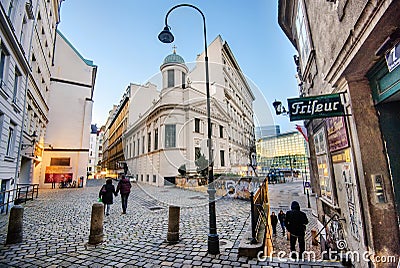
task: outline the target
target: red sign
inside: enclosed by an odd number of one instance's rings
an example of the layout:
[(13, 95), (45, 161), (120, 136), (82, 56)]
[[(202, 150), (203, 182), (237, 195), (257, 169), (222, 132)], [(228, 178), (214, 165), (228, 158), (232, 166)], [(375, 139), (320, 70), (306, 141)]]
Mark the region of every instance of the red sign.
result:
[(326, 122), (328, 137), (328, 145), (330, 152), (332, 152), (340, 150), (348, 147), (349, 145), (347, 131), (345, 123), (344, 117), (331, 117), (333, 118), (328, 118), (327, 117)]

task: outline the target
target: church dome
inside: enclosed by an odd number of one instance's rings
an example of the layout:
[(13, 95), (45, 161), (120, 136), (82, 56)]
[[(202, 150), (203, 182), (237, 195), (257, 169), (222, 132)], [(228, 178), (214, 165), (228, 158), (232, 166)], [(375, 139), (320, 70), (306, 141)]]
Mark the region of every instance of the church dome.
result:
[(163, 64), (176, 63), (180, 64), (184, 64), (184, 59), (180, 56), (177, 54), (176, 53), (174, 49), (174, 52), (171, 54), (167, 56), (166, 57), (163, 62)]

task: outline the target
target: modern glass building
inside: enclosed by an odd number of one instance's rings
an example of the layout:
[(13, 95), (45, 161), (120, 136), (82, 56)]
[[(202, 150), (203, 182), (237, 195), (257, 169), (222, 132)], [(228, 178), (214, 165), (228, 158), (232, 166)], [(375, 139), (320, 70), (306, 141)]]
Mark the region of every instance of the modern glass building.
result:
[(257, 156), (257, 163), (259, 175), (267, 176), (270, 171), (276, 172), (280, 172), (282, 176), (303, 176), (309, 173), (308, 162), (308, 152), (307, 143), (301, 133), (296, 131), (279, 134), (275, 136), (265, 137), (257, 140), (256, 144)]

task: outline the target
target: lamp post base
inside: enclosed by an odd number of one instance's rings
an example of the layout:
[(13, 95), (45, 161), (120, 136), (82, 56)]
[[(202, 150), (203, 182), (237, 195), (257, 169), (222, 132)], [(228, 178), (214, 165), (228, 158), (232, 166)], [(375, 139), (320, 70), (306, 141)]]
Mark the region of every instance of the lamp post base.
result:
[(211, 254), (216, 255), (220, 253), (219, 244), (219, 239), (218, 234), (208, 234), (208, 253)]

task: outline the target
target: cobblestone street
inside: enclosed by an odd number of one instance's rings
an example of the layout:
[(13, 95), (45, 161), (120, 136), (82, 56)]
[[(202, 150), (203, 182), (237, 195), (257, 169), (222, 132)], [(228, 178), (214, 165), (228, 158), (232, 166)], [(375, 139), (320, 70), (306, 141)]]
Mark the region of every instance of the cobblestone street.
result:
[[(0, 215), (0, 267), (212, 267), (320, 267), (339, 267), (337, 264), (322, 265), (322, 263), (282, 262), (261, 261), (238, 256), (239, 242), (249, 225), (249, 202), (223, 198), (217, 201), (216, 206), (218, 232), (221, 243), (221, 255), (207, 255), (208, 213), (207, 194), (170, 187), (158, 188), (149, 185), (133, 183), (132, 192), (129, 199), (127, 215), (121, 215), (120, 196), (115, 197), (110, 216), (105, 217), (104, 228), (105, 242), (96, 246), (87, 245), (90, 228), (91, 207), (97, 200), (100, 187), (104, 181), (90, 181), (87, 188), (71, 189), (40, 190), (39, 198), (24, 204), (24, 238), (21, 244), (5, 245), (8, 215)], [(168, 204), (181, 205), (180, 234), (180, 243), (171, 245), (165, 242), (168, 223)], [(300, 184), (295, 182), (284, 185), (270, 185), (270, 195), (272, 206), (278, 208), (284, 205), (279, 199), (286, 200), (278, 189), (284, 187), (288, 194), (299, 190)], [(282, 238), (276, 237), (274, 243), (279, 249), (289, 244)], [(298, 200), (304, 208), (304, 197), (300, 195)], [(308, 209), (308, 219), (314, 218)]]

